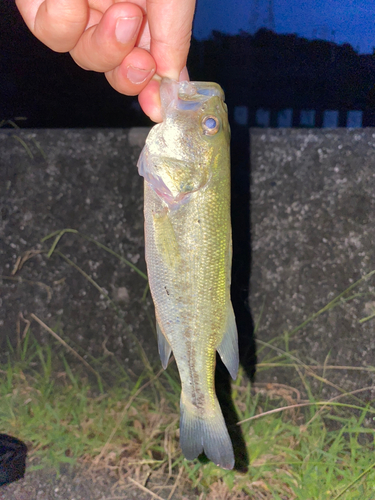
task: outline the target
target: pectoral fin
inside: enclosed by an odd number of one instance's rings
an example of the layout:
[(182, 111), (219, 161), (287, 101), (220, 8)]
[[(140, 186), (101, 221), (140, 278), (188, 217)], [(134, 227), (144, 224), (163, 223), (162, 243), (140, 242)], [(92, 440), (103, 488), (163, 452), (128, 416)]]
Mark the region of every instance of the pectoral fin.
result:
[(233, 308), (230, 301), (227, 310), (227, 318), (226, 331), (223, 338), (221, 343), (217, 349), (222, 360), (231, 375), (232, 379), (236, 379), (239, 365), (238, 338), (237, 334), (237, 330)]
[(169, 211), (166, 209), (162, 214), (153, 215), (155, 234), (155, 242), (160, 255), (169, 267), (176, 265), (180, 258), (179, 249), (175, 232), (168, 215)]
[(156, 323), (157, 336), (158, 340), (158, 348), (161, 361), (163, 368), (166, 369), (168, 365), (168, 363), (172, 350), (172, 349), (168, 341), (162, 331), (158, 323)]

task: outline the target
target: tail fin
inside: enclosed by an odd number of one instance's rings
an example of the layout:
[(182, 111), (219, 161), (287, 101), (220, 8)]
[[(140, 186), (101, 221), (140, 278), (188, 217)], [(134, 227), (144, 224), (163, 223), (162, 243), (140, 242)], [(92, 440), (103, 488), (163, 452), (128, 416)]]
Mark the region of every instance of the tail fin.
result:
[(216, 400), (214, 415), (202, 418), (191, 412), (181, 399), (180, 406), (181, 415), (180, 420), (180, 444), (183, 454), (188, 460), (192, 460), (204, 451), (207, 457), (217, 465), (225, 469), (232, 469), (234, 466), (234, 457), (233, 448), (218, 401)]

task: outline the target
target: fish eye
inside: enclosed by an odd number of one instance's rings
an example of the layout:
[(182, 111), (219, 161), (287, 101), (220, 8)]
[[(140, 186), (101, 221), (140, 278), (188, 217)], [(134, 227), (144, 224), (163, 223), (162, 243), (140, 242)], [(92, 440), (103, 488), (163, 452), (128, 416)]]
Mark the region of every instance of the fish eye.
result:
[(204, 117), (202, 121), (202, 125), (205, 135), (214, 135), (218, 132), (220, 127), (220, 123), (218, 119), (214, 116), (210, 115), (208, 115)]

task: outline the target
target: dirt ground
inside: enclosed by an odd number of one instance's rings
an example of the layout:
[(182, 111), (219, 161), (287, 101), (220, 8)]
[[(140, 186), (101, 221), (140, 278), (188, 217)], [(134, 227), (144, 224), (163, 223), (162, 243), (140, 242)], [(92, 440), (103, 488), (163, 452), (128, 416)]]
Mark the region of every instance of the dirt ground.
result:
[[(136, 481), (129, 487), (110, 478), (107, 470), (89, 471), (88, 467), (82, 468), (63, 467), (59, 476), (53, 471), (40, 470), (28, 473), (25, 478), (0, 489), (0, 500), (135, 500), (150, 500), (156, 498), (142, 489), (143, 480)], [(158, 487), (159, 500), (165, 500), (169, 497), (176, 479), (169, 481), (167, 475), (161, 481), (158, 475), (157, 485), (168, 483), (165, 489)], [(177, 487), (170, 500), (193, 500), (200, 496), (185, 488), (186, 492)], [(153, 491), (156, 483), (151, 476), (146, 485)]]

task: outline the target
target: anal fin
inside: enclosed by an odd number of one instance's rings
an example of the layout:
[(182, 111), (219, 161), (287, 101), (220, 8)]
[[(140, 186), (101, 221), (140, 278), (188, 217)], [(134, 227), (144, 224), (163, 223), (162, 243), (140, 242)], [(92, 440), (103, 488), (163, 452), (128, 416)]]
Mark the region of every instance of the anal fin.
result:
[(227, 310), (227, 315), (226, 330), (221, 343), (217, 349), (222, 360), (224, 364), (228, 370), (233, 380), (235, 380), (237, 376), (239, 364), (238, 337), (237, 330), (233, 308), (230, 301)]
[(172, 350), (172, 349), (168, 341), (162, 331), (158, 323), (156, 323), (157, 336), (158, 340), (158, 348), (161, 361), (163, 368), (166, 369), (168, 365), (168, 363)]

